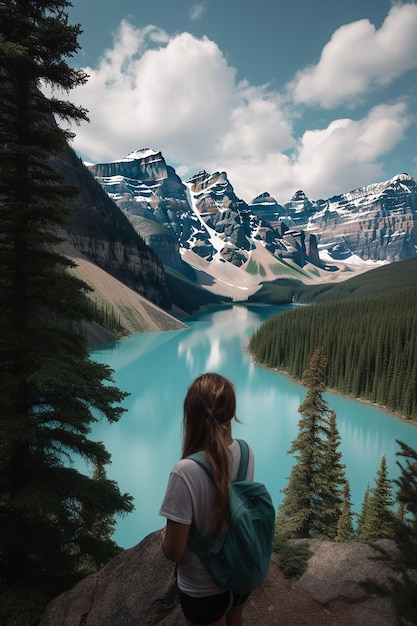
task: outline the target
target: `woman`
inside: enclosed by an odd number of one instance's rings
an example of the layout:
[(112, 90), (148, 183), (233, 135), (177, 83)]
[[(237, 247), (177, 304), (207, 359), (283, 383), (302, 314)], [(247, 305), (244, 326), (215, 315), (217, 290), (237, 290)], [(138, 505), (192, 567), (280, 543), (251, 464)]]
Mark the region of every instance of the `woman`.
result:
[[(231, 427), (232, 419), (236, 419), (236, 399), (234, 387), (229, 380), (216, 373), (206, 373), (195, 380), (190, 387), (184, 401), (183, 438), (182, 459), (172, 469), (166, 493), (159, 513), (168, 520), (162, 533), (161, 548), (166, 557), (178, 564), (177, 575), (180, 601), (188, 626), (241, 626), (243, 605), (249, 594), (231, 598), (230, 592), (218, 586), (211, 575), (197, 556), (187, 545), (191, 523), (194, 522), (205, 539), (209, 539), (212, 534), (219, 530), (226, 532), (228, 527), (230, 481), (236, 478), (240, 460), (240, 444), (232, 438)], [(200, 451), (204, 452), (212, 467), (212, 477), (196, 462), (185, 457)], [(254, 468), (253, 454), (251, 449), (246, 479), (253, 480)]]

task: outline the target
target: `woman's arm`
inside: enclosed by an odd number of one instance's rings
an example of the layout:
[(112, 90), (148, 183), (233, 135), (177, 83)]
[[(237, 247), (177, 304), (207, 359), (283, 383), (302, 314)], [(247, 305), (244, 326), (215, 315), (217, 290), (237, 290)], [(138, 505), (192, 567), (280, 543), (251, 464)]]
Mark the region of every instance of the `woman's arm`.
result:
[(176, 562), (180, 561), (185, 552), (190, 529), (190, 525), (182, 524), (168, 519), (166, 527), (162, 530), (161, 537), (161, 549), (165, 556), (170, 560)]

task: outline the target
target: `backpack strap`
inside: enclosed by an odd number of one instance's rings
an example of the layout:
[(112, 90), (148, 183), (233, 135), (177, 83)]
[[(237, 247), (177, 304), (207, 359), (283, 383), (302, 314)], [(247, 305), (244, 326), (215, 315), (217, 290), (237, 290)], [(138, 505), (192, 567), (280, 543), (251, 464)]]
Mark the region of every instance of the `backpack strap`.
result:
[(241, 481), (245, 480), (247, 472), (249, 460), (249, 447), (246, 441), (238, 439), (239, 447), (240, 445), (241, 457), (238, 472), (236, 480)]
[(211, 476), (212, 476), (212, 473), (211, 466), (206, 456), (201, 452), (196, 452), (185, 458), (190, 459), (196, 462)]
[[(188, 544), (203, 562), (207, 552), (207, 546), (205, 541), (194, 522), (191, 524), (188, 542)], [(240, 481), (245, 480), (249, 461), (249, 447), (246, 441), (242, 440), (237, 440), (239, 444), (241, 452), (241, 455), (238, 472), (236, 480)], [(190, 454), (187, 458), (196, 462), (212, 477), (212, 472), (210, 464), (205, 455), (201, 452)]]
[[(239, 481), (245, 480), (247, 472), (249, 460), (249, 447), (246, 441), (239, 439), (237, 439), (240, 448), (241, 456), (236, 480)], [(212, 472), (210, 464), (206, 456), (202, 452), (198, 452), (190, 455), (186, 458), (193, 460), (203, 467), (208, 474), (212, 477)]]

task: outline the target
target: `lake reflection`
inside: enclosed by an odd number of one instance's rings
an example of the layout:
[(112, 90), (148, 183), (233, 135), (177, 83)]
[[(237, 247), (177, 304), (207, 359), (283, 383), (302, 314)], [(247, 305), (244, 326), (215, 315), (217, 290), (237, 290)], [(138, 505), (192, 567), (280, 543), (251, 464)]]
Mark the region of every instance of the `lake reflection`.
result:
[[(242, 424), (234, 424), (234, 435), (248, 440), (255, 453), (255, 478), (265, 483), (270, 491), (275, 505), (279, 503), (293, 460), (286, 452), (296, 435), (299, 417), (298, 408), (305, 396), (305, 388), (284, 375), (255, 365), (247, 352), (247, 343), (254, 329), (269, 317), (292, 307), (235, 306), (214, 308), (187, 320), (189, 328), (178, 331), (139, 334), (93, 351), (92, 359), (109, 364), (115, 372), (114, 379), (117, 386), (131, 394), (123, 403), (127, 410), (117, 425), (99, 424), (94, 429), (93, 437), (103, 441), (112, 456), (112, 465), (107, 468), (108, 477), (118, 482), (121, 492), (128, 492), (134, 497), (135, 511), (117, 522), (115, 541), (124, 548), (131, 547), (149, 533), (163, 526), (164, 520), (157, 515), (171, 467), (181, 456), (181, 425), (183, 400), (190, 382), (204, 371), (216, 371), (231, 379), (235, 386), (237, 395), (237, 413)], [(355, 511), (359, 512), (367, 482), (372, 485), (383, 454), (386, 455), (391, 479), (398, 475), (395, 454), (397, 450), (395, 439), (400, 439), (417, 449), (417, 427), (392, 416), (372, 406), (329, 393), (325, 398), (337, 414), (339, 431), (342, 439), (341, 450), (351, 488)]]

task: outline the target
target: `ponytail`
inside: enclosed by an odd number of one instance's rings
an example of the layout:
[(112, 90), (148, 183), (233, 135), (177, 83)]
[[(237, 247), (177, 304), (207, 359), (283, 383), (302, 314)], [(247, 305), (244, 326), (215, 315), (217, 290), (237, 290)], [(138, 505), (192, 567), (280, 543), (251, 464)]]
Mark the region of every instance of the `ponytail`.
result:
[(190, 387), (184, 401), (184, 418), (183, 423), (184, 431), (182, 459), (195, 452), (204, 451), (211, 466), (215, 490), (215, 500), (212, 515), (213, 531), (220, 530), (225, 533), (229, 524), (229, 504), (231, 469), (231, 457), (226, 443), (231, 434), (231, 420), (236, 419), (236, 398), (233, 384), (227, 379), (217, 373), (206, 373), (195, 380)]

